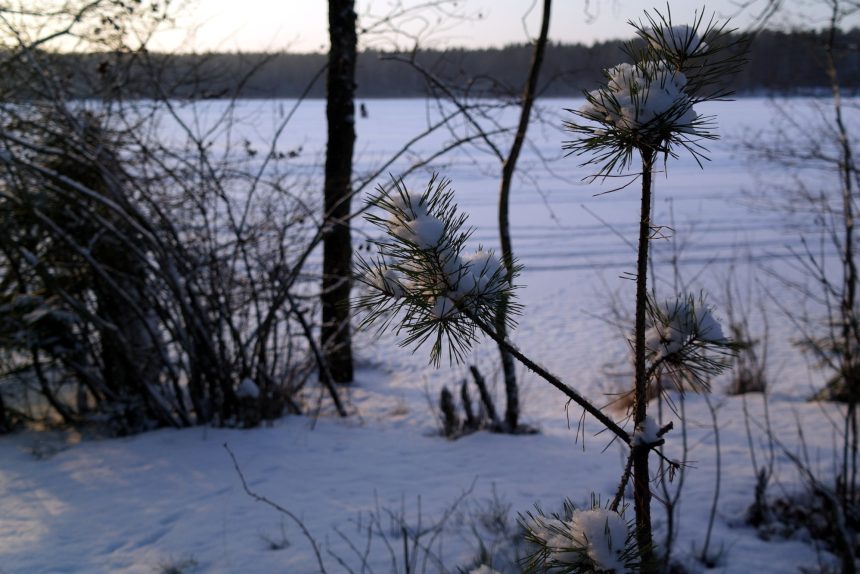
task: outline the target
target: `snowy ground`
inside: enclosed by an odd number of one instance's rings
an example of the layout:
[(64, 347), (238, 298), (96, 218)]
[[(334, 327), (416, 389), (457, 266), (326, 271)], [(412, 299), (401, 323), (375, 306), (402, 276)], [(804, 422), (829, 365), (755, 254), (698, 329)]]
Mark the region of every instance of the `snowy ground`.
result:
[[(558, 510), (565, 497), (584, 505), (594, 493), (605, 500), (613, 495), (623, 463), (622, 454), (590, 419), (583, 434), (576, 432), (580, 414), (557, 391), (523, 371), (521, 378), (525, 421), (541, 433), (517, 437), (479, 433), (451, 442), (438, 437), (431, 402), (443, 384), (454, 385), (468, 376), (466, 366), (427, 367), (427, 353), (399, 349), (393, 336), (368, 333), (358, 336), (359, 371), (347, 398), (355, 415), (344, 422), (324, 413), (318, 421), (292, 416), (265, 428), (244, 431), (216, 429), (163, 430), (125, 439), (83, 440), (74, 434), (26, 433), (0, 438), (0, 574), (138, 572), (310, 573), (321, 570), (315, 551), (294, 520), (247, 495), (225, 445), (230, 445), (250, 489), (291, 511), (314, 537), (326, 572), (404, 572), (403, 522), (413, 534), (446, 519), (421, 537), (416, 571), (456, 571), (474, 564), (482, 542), (501, 559), (515, 552), (516, 516), (538, 504), (547, 511)], [(607, 187), (587, 186), (579, 180), (588, 173), (571, 158), (544, 168), (531, 149), (521, 168), (527, 176), (513, 193), (514, 248), (525, 268), (520, 295), (526, 310), (513, 337), (519, 347), (599, 403), (626, 378), (625, 342), (611, 322), (613, 299), (623, 314), (633, 288), (621, 275), (633, 268), (633, 251), (627, 244), (636, 228), (636, 186), (607, 195), (593, 196)], [(674, 240), (657, 243), (655, 261), (659, 291), (666, 295), (673, 282), (670, 261), (675, 246), (680, 249), (679, 278), (694, 290), (707, 289), (718, 309), (731, 273), (745, 286), (755, 277), (774, 290), (763, 269), (790, 271), (787, 247), (798, 242), (779, 213), (752, 208), (746, 196), (758, 183), (733, 146), (744, 133), (769, 126), (772, 111), (765, 100), (750, 99), (713, 106), (725, 139), (712, 145), (711, 161), (702, 172), (690, 159), (669, 164), (669, 176), (657, 179), (656, 221), (674, 228)], [(744, 417), (744, 399), (723, 394), (724, 381), (717, 381), (710, 400), (717, 408), (721, 462), (717, 468), (714, 429), (704, 396), (689, 396), (686, 401), (688, 470), (684, 474), (673, 553), (693, 569), (705, 569), (691, 558), (702, 549), (718, 476), (721, 482), (710, 548), (719, 572), (796, 572), (801, 565), (814, 570), (832, 558), (800, 535), (764, 540), (742, 522), (756, 483), (750, 443), (760, 466), (769, 453), (760, 394), (746, 398), (750, 419)], [(770, 417), (774, 433), (790, 453), (802, 452), (797, 428), (804, 428), (807, 459), (827, 477), (832, 468), (837, 407), (804, 402), (818, 378), (789, 343), (793, 332), (764, 296), (750, 301), (752, 317), (763, 310), (770, 315)], [(462, 208), (472, 214), (476, 243), (495, 245), (494, 208), (498, 164), (474, 150), (449, 160), (442, 169), (453, 181)], [(363, 167), (369, 169), (425, 121), (423, 105), (413, 101), (369, 101), (370, 118), (359, 121), (358, 154)], [(302, 134), (283, 146), (303, 146), (310, 170), (322, 147), (321, 102), (307, 102), (289, 133)], [(776, 446), (774, 496), (796, 492), (800, 485), (789, 458)], [(253, 102), (253, 128), (261, 136), (279, 113), (280, 103)], [(558, 156), (564, 134), (540, 128), (533, 132), (543, 154)], [(485, 343), (472, 357), (490, 379), (496, 378), (495, 348)], [(684, 456), (681, 431), (669, 435), (669, 454)], [(658, 543), (664, 536), (665, 514), (655, 498)], [(548, 101), (543, 105), (555, 109), (576, 104)]]

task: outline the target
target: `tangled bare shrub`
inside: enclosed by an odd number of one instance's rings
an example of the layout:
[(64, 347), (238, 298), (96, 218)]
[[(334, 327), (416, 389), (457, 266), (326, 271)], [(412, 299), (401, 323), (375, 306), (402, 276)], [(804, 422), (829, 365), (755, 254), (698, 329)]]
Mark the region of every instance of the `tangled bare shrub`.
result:
[[(112, 432), (127, 433), (164, 425), (182, 426), (205, 423), (247, 426), (302, 408), (296, 397), (316, 366), (312, 359), (314, 306), (304, 265), (320, 232), (306, 182), (290, 174), (291, 150), (278, 150), (277, 135), (287, 127), (288, 115), (265, 150), (232, 141), (239, 111), (236, 100), (200, 103), (171, 100), (172, 86), (161, 80), (159, 62), (141, 42), (163, 21), (162, 11), (132, 1), (59, 2), (50, 26), (37, 26), (48, 11), (40, 9), (29, 19), (5, 18), (0, 34), (8, 49), (0, 55), (0, 71), (27, 90), (13, 93), (6, 83), (0, 102), (0, 302), (0, 428), (31, 420), (107, 424)], [(60, 37), (106, 53), (98, 69), (64, 70), (48, 49)], [(126, 80), (132, 76), (159, 96), (146, 100), (125, 99), (134, 92)], [(107, 21), (112, 33), (97, 29)]]

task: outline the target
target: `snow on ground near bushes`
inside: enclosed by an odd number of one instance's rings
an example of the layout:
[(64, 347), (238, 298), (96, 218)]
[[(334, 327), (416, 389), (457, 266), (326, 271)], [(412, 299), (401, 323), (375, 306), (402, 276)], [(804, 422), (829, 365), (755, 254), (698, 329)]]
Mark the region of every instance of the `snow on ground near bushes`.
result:
[[(153, 573), (184, 565), (186, 572), (241, 573), (318, 572), (313, 549), (292, 521), (246, 495), (223, 443), (234, 451), (251, 489), (294, 512), (318, 542), (327, 572), (344, 572), (335, 555), (359, 572), (362, 567), (344, 537), (363, 553), (369, 517), (379, 515), (398, 563), (402, 560), (402, 542), (390, 516), (403, 516), (412, 529), (432, 523), (465, 493), (433, 544), (449, 572), (470, 565), (479, 550), (473, 527), (500, 553), (513, 546), (490, 528), (494, 493), (504, 509), (510, 535), (517, 515), (539, 505), (548, 513), (560, 509), (564, 497), (588, 507), (592, 493), (611, 499), (623, 466), (622, 452), (588, 419), (584, 436), (577, 433), (579, 410), (566, 411), (562, 395), (522, 370), (524, 420), (542, 433), (515, 437), (478, 433), (451, 443), (432, 434), (436, 428), (429, 406), (444, 384), (453, 385), (469, 376), (466, 365), (430, 370), (426, 353), (398, 349), (392, 336), (359, 335), (357, 382), (345, 398), (357, 415), (343, 422), (325, 412), (315, 426), (308, 418), (288, 417), (260, 430), (167, 429), (119, 440), (82, 440), (54, 433), (24, 433), (0, 438), (0, 574), (60, 573)], [(534, 156), (524, 156), (524, 171), (534, 177), (515, 190), (512, 217), (515, 251), (525, 267), (520, 296), (527, 309), (512, 337), (522, 349), (597, 402), (629, 380), (624, 341), (608, 321), (612, 293), (627, 301), (634, 287), (620, 276), (633, 268), (633, 251), (618, 235), (635, 234), (637, 196), (633, 189), (593, 198), (603, 188), (581, 184), (584, 172), (572, 158), (555, 165), (554, 175), (545, 175)], [(755, 183), (726, 140), (712, 144), (712, 161), (702, 173), (690, 160), (670, 164), (668, 177), (657, 177), (657, 223), (673, 226), (676, 242), (684, 242), (681, 271), (693, 289), (708, 288), (718, 319), (727, 270), (733, 261), (741, 279), (762, 266), (779, 266), (796, 238), (773, 213), (753, 210), (739, 200)], [(755, 486), (741, 399), (722, 395), (725, 380), (715, 382), (722, 453), (722, 488), (712, 541), (721, 572), (790, 572), (819, 564), (815, 548), (802, 538), (764, 541), (741, 522)], [(787, 342), (792, 333), (784, 319), (770, 315), (773, 432), (794, 452), (798, 451), (797, 419), (803, 426), (811, 459), (819, 469), (831, 469), (834, 430), (826, 415), (837, 416), (838, 406), (808, 404), (803, 400), (820, 377), (808, 375), (804, 361)], [(678, 514), (679, 533), (674, 552), (686, 561), (703, 542), (716, 476), (711, 417), (701, 396), (687, 401), (690, 461)], [(473, 214), (475, 246), (493, 247), (498, 164), (474, 152), (456, 156), (446, 167), (463, 209)], [(369, 120), (359, 120), (359, 166), (371, 166), (421, 125), (424, 109), (419, 101), (371, 102)], [(722, 133), (732, 137), (751, 124), (766, 127), (771, 112), (763, 100), (742, 100), (699, 111), (719, 114)], [(323, 103), (308, 101), (296, 123), (296, 140), (284, 143), (319, 150)], [(669, 297), (671, 242), (656, 242), (659, 296)], [(778, 494), (794, 492), (800, 484), (786, 455), (777, 452)], [(380, 535), (375, 535), (368, 560), (375, 573), (389, 572), (393, 560)], [(496, 350), (485, 342), (472, 356), (490, 380), (498, 381)], [(535, 128), (543, 152), (560, 156), (561, 133)], [(277, 102), (248, 102), (258, 115), (254, 130), (276, 116)], [(675, 418), (675, 428), (666, 437), (668, 451), (677, 453), (682, 439), (678, 418), (666, 415), (659, 423)], [(762, 403), (759, 394), (748, 397), (750, 411), (761, 421)], [(665, 519), (656, 499), (657, 542), (662, 543)], [(753, 424), (753, 444), (766, 449), (766, 436)], [(566, 101), (543, 101), (545, 108), (577, 107)], [(415, 177), (413, 187), (421, 189), (427, 180)]]
[[(269, 573), (317, 571), (313, 552), (297, 527), (287, 518), (246, 496), (223, 444), (227, 443), (236, 455), (251, 489), (296, 513), (321, 545), (328, 572), (343, 572), (329, 552), (334, 552), (356, 567), (357, 562), (338, 530), (363, 550), (367, 538), (357, 523), (367, 524), (368, 513), (382, 510), (384, 526), (401, 560), (401, 543), (386, 513), (404, 514), (411, 527), (417, 527), (419, 499), (422, 524), (432, 524), (462, 494), (469, 491), (437, 540), (449, 571), (469, 564), (479, 550), (471, 527), (489, 514), (493, 491), (512, 508), (507, 520), (539, 503), (546, 510), (556, 510), (565, 496), (587, 506), (591, 491), (611, 496), (623, 462), (616, 447), (601, 453), (607, 439), (588, 435), (584, 452), (566, 425), (548, 423), (539, 435), (513, 437), (480, 433), (452, 442), (382, 422), (320, 420), (314, 429), (306, 418), (290, 417), (269, 428), (250, 430), (161, 430), (132, 438), (64, 444), (58, 436), (18, 435), (0, 441), (0, 571), (5, 573), (92, 572), (152, 573), (164, 565), (193, 559), (201, 572)], [(723, 484), (712, 545), (722, 553), (721, 572), (792, 572), (800, 565), (816, 565), (814, 548), (802, 540), (762, 541), (740, 521), (751, 500), (754, 484), (739, 399), (726, 400), (719, 413), (723, 454)], [(709, 416), (702, 400), (689, 400), (691, 463), (683, 493), (676, 551), (681, 557), (702, 544), (714, 486), (715, 462)], [(794, 437), (794, 412), (813, 426), (821, 425), (820, 407), (777, 398), (771, 406), (777, 432), (783, 437)], [(389, 572), (390, 557), (378, 535), (373, 541), (370, 562), (376, 572)], [(807, 434), (810, 451), (828, 458), (831, 446), (829, 429)], [(791, 490), (797, 483), (784, 456), (780, 456), (781, 488)], [(268, 540), (280, 541), (282, 523), (290, 545), (280, 550), (271, 549)], [(39, 459), (32, 452), (62, 449)], [(751, 410), (760, 413), (760, 400), (751, 399)], [(563, 412), (547, 412), (547, 419), (563, 418)], [(415, 416), (424, 416), (424, 405), (415, 405)], [(660, 510), (655, 511), (658, 525), (664, 523)], [(681, 440), (673, 430), (668, 442)]]

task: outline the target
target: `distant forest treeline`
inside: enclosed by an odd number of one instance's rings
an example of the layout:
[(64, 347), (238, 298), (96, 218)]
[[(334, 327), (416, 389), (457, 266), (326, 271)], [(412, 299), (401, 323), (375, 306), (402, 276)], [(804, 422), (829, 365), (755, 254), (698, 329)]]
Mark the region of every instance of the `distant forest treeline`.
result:
[[(217, 53), (174, 55), (152, 54), (132, 55), (98, 54), (54, 54), (45, 56), (58, 60), (73, 91), (83, 97), (105, 96), (121, 84), (123, 96), (148, 97), (156, 90), (178, 97), (213, 98), (236, 96), (247, 98), (295, 98), (307, 91), (306, 97), (324, 98), (324, 75), (320, 73), (327, 60), (326, 54), (256, 53)], [(525, 79), (531, 55), (531, 46), (512, 45), (500, 49), (425, 51), (407, 55), (368, 51), (360, 53), (357, 72), (357, 98), (424, 97), (432, 89), (427, 77), (431, 74), (459, 93), (468, 92), (474, 96), (502, 96), (519, 93)], [(768, 92), (805, 93), (828, 85), (824, 64), (825, 33), (764, 31), (752, 41), (748, 64), (732, 82), (732, 87), (740, 94)], [(624, 60), (621, 50), (623, 40), (598, 43), (591, 46), (558, 44), (548, 45), (541, 77), (541, 96), (572, 96), (595, 86), (601, 77), (601, 70)], [(860, 85), (860, 30), (854, 29), (841, 34), (839, 67), (844, 87), (855, 92)], [(416, 65), (406, 63), (411, 57)]]

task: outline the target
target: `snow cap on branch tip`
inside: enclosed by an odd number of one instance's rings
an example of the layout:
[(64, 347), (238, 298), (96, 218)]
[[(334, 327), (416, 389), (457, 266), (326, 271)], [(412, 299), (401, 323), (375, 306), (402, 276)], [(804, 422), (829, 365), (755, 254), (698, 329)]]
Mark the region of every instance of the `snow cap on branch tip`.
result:
[(631, 444), (632, 446), (647, 445), (652, 445), (662, 441), (660, 434), (660, 427), (656, 420), (650, 416), (646, 415), (645, 419), (636, 425)]
[(683, 73), (671, 70), (662, 63), (646, 63), (638, 64), (622, 63), (606, 70), (606, 85), (589, 93), (586, 102), (578, 111), (586, 118), (622, 130), (691, 131), (698, 116), (693, 109), (691, 98), (684, 91), (687, 81)]
[(530, 534), (544, 546), (549, 553), (552, 561), (558, 563), (577, 564), (580, 560), (579, 553), (571, 550), (572, 542), (570, 536), (570, 528), (568, 523), (557, 518), (543, 517), (538, 517), (531, 520), (526, 526)]
[(675, 54), (683, 55), (688, 57), (703, 53), (708, 49), (708, 44), (700, 38), (695, 28), (688, 25), (674, 25), (657, 27), (652, 29), (653, 37), (648, 38), (649, 44), (654, 48), (666, 48), (672, 50)]
[(474, 253), (461, 257), (457, 262), (458, 268), (451, 278), (451, 283), (454, 287), (453, 296), (457, 298), (469, 295), (478, 295), (496, 292), (504, 288), (504, 270), (502, 264), (494, 252), (479, 248)]
[(719, 344), (727, 342), (720, 325), (704, 302), (696, 305), (691, 298), (686, 297), (664, 302), (655, 312), (654, 323), (646, 332), (646, 348), (660, 357), (664, 357), (677, 353), (686, 345), (694, 342)]
[(666, 14), (645, 12), (646, 22), (629, 22), (636, 30), (637, 39), (626, 44), (624, 51), (632, 63), (623, 63), (604, 71), (604, 80), (598, 89), (585, 94), (587, 104), (569, 111), (579, 118), (565, 122), (565, 129), (577, 135), (574, 139), (564, 142), (563, 148), (573, 154), (586, 157), (582, 165), (596, 164), (600, 168), (594, 176), (600, 178), (632, 169), (639, 154), (643, 159), (659, 153), (664, 159), (679, 157), (678, 149), (687, 151), (700, 165), (708, 150), (700, 141), (718, 139), (713, 117), (697, 115), (694, 104), (724, 99), (732, 93), (726, 81), (740, 70), (745, 60), (747, 42), (733, 37), (734, 31), (713, 17), (705, 24), (697, 11), (691, 26), (673, 25), (668, 8)]
[(699, 339), (705, 341), (719, 343), (727, 340), (723, 333), (721, 326), (708, 308), (704, 306), (699, 306), (696, 310), (696, 326)]
[(405, 292), (403, 283), (404, 279), (402, 275), (398, 270), (382, 264), (370, 268), (367, 276), (367, 282), (380, 291), (387, 293), (396, 298), (404, 297)]
[(543, 548), (541, 559), (543, 568), (553, 570), (560, 568), (570, 572), (569, 567), (578, 567), (577, 571), (626, 573), (631, 571), (626, 564), (630, 557), (629, 543), (630, 539), (630, 531), (627, 523), (619, 513), (598, 506), (585, 510), (572, 509), (569, 520), (562, 520), (557, 517), (534, 516), (524, 523), (531, 539)]
[(409, 241), (422, 249), (431, 249), (438, 246), (442, 243), (445, 233), (445, 225), (440, 219), (430, 214), (421, 214), (405, 220), (394, 217), (389, 228), (391, 233), (404, 240)]
[(575, 511), (569, 522), (573, 540), (582, 546), (598, 571), (605, 571), (620, 574), (629, 572), (623, 559), (629, 534), (627, 523), (618, 513), (600, 508), (594, 508), (589, 510)]
[[(473, 230), (466, 227), (467, 216), (459, 213), (449, 181), (433, 175), (424, 194), (409, 193), (402, 181), (395, 180), (396, 195), (381, 187), (378, 195), (368, 200), (369, 204), (380, 209), (382, 213), (367, 212), (365, 218), (384, 233), (383, 238), (372, 240), (379, 253), (371, 262), (359, 257), (358, 266), (363, 270), (358, 279), (370, 288), (370, 293), (359, 298), (355, 306), (367, 311), (363, 324), (381, 321), (383, 329), (395, 325), (407, 334), (402, 344), (419, 346), (428, 341), (432, 342), (430, 361), (437, 366), (446, 346), (452, 361), (460, 362), (476, 340), (476, 331), (494, 322), (500, 299), (513, 296), (512, 277), (517, 275), (517, 267), (507, 271), (494, 254), (481, 248), (467, 254), (464, 248)], [(519, 305), (511, 299), (506, 323), (512, 328), (515, 324), (513, 317), (519, 313)], [(392, 321), (400, 312), (400, 318)]]
[(437, 319), (447, 319), (455, 317), (459, 313), (456, 307), (456, 303), (449, 297), (443, 295), (436, 298), (431, 311), (432, 316)]
[(399, 192), (391, 195), (390, 200), (391, 204), (399, 211), (403, 213), (410, 219), (422, 216), (428, 214), (428, 208), (425, 196), (422, 193), (404, 190), (400, 190)]

